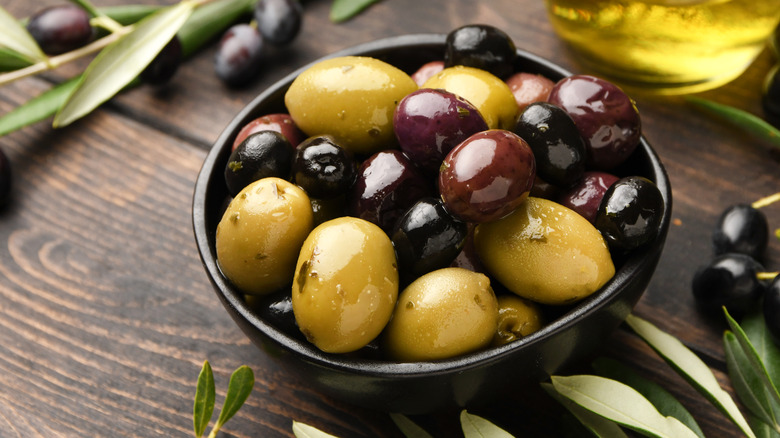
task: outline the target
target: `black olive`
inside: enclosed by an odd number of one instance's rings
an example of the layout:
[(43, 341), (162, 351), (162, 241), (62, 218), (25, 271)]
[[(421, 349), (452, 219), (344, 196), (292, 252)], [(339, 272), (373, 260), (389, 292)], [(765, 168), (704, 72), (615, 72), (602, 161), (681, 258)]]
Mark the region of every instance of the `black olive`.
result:
[(635, 176), (629, 176), (616, 181), (606, 192), (600, 204), (596, 217), (595, 226), (600, 231), (611, 248), (623, 250), (631, 250), (652, 242), (657, 237), (664, 212), (664, 202), (661, 192), (653, 182), (643, 177)]
[(254, 11), (254, 16), (259, 31), (263, 37), (268, 43), (276, 45), (284, 45), (290, 43), (298, 34), (301, 27), (303, 16), (303, 10), (302, 6), (298, 0), (261, 0), (256, 3)]
[(182, 46), (178, 37), (174, 36), (171, 40), (158, 54), (152, 61), (142, 72), (139, 76), (144, 82), (154, 85), (160, 85), (166, 83), (173, 77), (181, 62), (182, 56)]
[(706, 312), (715, 313), (721, 312), (724, 305), (732, 317), (738, 318), (745, 314), (757, 301), (764, 289), (764, 285), (758, 279), (757, 274), (763, 270), (762, 266), (752, 258), (743, 254), (732, 253), (718, 256), (708, 264), (699, 268), (694, 275), (692, 283), (692, 292), (700, 308)]
[(569, 187), (581, 179), (585, 170), (586, 156), (585, 144), (572, 118), (561, 108), (547, 102), (537, 102), (528, 106), (518, 118), (514, 131), (528, 143), (532, 150), (535, 158), (537, 175), (543, 180), (551, 184), (562, 187)]
[(764, 292), (763, 313), (764, 318), (767, 329), (776, 345), (780, 348), (780, 275), (775, 277)]
[(761, 259), (768, 245), (769, 229), (767, 218), (761, 211), (748, 204), (739, 204), (730, 207), (723, 212), (719, 218), (712, 239), (716, 255), (735, 252), (745, 254), (757, 260)]
[(282, 290), (265, 295), (246, 295), (245, 300), (248, 306), (264, 321), (266, 321), (281, 331), (292, 336), (304, 339), (300, 332), (295, 321), (292, 305), (291, 289), (287, 288), (287, 290)]
[(249, 136), (234, 149), (227, 163), (224, 172), (226, 185), (231, 196), (236, 196), (244, 187), (257, 180), (268, 177), (276, 177), (284, 179), (288, 179), (290, 172), (293, 154), (293, 149), (286, 137), (276, 131), (260, 131)]
[(230, 27), (223, 35), (218, 45), (214, 60), (214, 65), (216, 76), (229, 86), (239, 86), (244, 85), (256, 77), (260, 71), (264, 45), (263, 39), (256, 27), (244, 23), (240, 23)]
[(510, 37), (501, 30), (489, 25), (466, 25), (450, 32), (446, 37), (444, 62), (446, 67), (461, 65), (478, 68), (489, 72), (502, 79), (506, 78), (515, 71), (513, 65), (516, 55), (516, 46)]
[(0, 150), (0, 206), (6, 203), (10, 197), (12, 184), (11, 163), (1, 148)]
[(418, 201), (401, 216), (395, 226), (392, 236), (392, 241), (398, 258), (399, 272), (404, 279), (412, 279), (437, 269), (449, 266), (461, 251), (468, 234), (468, 225), (456, 219), (446, 211), (440, 199), (427, 197)]
[(292, 170), (295, 183), (305, 190), (310, 197), (317, 198), (333, 198), (345, 194), (356, 178), (357, 168), (352, 155), (346, 150), (339, 146), (331, 136), (317, 136), (306, 139), (296, 147)]

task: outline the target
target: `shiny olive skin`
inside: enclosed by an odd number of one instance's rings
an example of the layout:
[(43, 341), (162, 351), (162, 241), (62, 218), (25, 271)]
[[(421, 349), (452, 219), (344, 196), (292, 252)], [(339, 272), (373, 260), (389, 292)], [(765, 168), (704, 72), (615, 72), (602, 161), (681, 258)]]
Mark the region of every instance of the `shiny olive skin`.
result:
[(757, 260), (761, 260), (767, 248), (769, 236), (769, 227), (767, 219), (762, 211), (747, 204), (737, 204), (726, 209), (718, 219), (712, 238), (714, 253), (718, 255), (728, 253), (740, 253), (745, 254)]
[(167, 83), (175, 74), (182, 60), (182, 46), (178, 37), (174, 36), (163, 48), (146, 68), (143, 70), (139, 76), (145, 82), (152, 85), (161, 85)]
[(417, 85), (421, 87), (426, 81), (443, 70), (444, 68), (444, 62), (440, 60), (431, 61), (420, 66), (411, 76), (411, 77)]
[(764, 320), (768, 331), (775, 344), (780, 348), (780, 276), (776, 276), (767, 287), (764, 293), (763, 312)]
[(604, 237), (611, 248), (622, 250), (631, 250), (652, 242), (658, 235), (665, 207), (662, 195), (656, 184), (646, 178), (637, 176), (623, 177), (611, 185), (604, 195), (599, 207), (594, 224)]
[(563, 109), (546, 102), (538, 102), (529, 105), (519, 116), (513, 131), (524, 139), (532, 149), (536, 163), (536, 171), (540, 178), (552, 184), (564, 187), (569, 187), (580, 180), (585, 170), (586, 158), (586, 152), (585, 145), (573, 120)]
[(358, 169), (358, 175), (348, 198), (348, 214), (367, 220), (378, 225), (389, 234), (393, 227), (400, 216), (410, 207), (421, 198), (432, 195), (433, 189), (432, 185), (400, 150), (385, 150), (377, 153), (365, 160)]
[(603, 197), (609, 187), (616, 182), (619, 178), (612, 174), (606, 172), (594, 171), (586, 171), (580, 181), (572, 187), (556, 196), (557, 202), (575, 211), (587, 219), (590, 223), (595, 223), (596, 216)]
[(256, 28), (248, 24), (240, 23), (230, 27), (223, 35), (219, 42), (214, 60), (214, 67), (217, 77), (229, 86), (242, 86), (254, 79), (260, 70), (264, 44), (262, 37)]
[(462, 249), (468, 234), (468, 225), (452, 217), (444, 208), (440, 199), (429, 197), (420, 200), (405, 212), (398, 221), (391, 236), (398, 260), (399, 268), (402, 279), (412, 279), (437, 269), (449, 266)]
[(86, 45), (93, 37), (94, 32), (90, 24), (90, 16), (82, 7), (74, 5), (60, 5), (46, 8), (31, 16), (27, 25), (27, 30), (40, 47), (43, 52), (49, 55), (55, 55), (70, 51)]
[(293, 158), (293, 150), (286, 138), (282, 135), (274, 131), (262, 131), (253, 134), (246, 138), (236, 149), (232, 151), (224, 170), (225, 181), (230, 195), (235, 196), (245, 187), (249, 184), (260, 179), (268, 177), (277, 177), (285, 180), (289, 177)]
[(439, 192), (446, 208), (449, 212), (463, 221), (477, 223), (493, 221), (509, 214), (526, 199), (533, 185), (536, 169), (533, 153), (525, 140), (510, 131), (502, 130), (488, 130), (473, 135), (454, 148), (445, 158), (440, 171), (438, 181)]
[(513, 41), (505, 32), (490, 25), (471, 24), (453, 30), (446, 36), (444, 62), (446, 67), (461, 65), (477, 68), (488, 71), (500, 78), (506, 78), (513, 72), (516, 55), (516, 47)]
[(573, 75), (558, 81), (551, 91), (548, 101), (553, 104), (562, 108), (572, 117), (587, 147), (589, 167), (600, 170), (609, 170), (620, 164), (631, 155), (639, 143), (641, 135), (641, 120), (635, 104), (618, 86), (602, 79), (586, 75)]
[(430, 272), (420, 277), (404, 289), (399, 296), (394, 314), (383, 335), (381, 344), (391, 359), (405, 362), (426, 361), (450, 358), (488, 347), (496, 330), (498, 311), (497, 300), (486, 275), (459, 268), (445, 268)]
[(498, 319), (497, 330), (492, 341), (492, 345), (497, 346), (504, 345), (527, 336), (539, 330), (543, 325), (544, 318), (539, 305), (532, 301), (513, 295), (502, 295), (498, 297)]
[(259, 0), (255, 5), (254, 16), (259, 32), (268, 43), (276, 45), (286, 45), (293, 41), (298, 34), (300, 30), (303, 19), (303, 8), (301, 4), (298, 0)]
[(334, 353), (348, 353), (364, 347), (378, 336), (392, 316), (399, 290), (396, 260), (391, 241), (383, 231), (373, 224), (361, 219), (350, 217), (342, 217), (321, 224), (313, 230), (302, 245), (296, 266), (292, 289), (292, 302), (294, 315), (300, 330), (306, 338), (322, 351)]
[(243, 126), (237, 135), (231, 148), (234, 149), (247, 137), (251, 134), (256, 132), (269, 130), (278, 132), (285, 136), (294, 149), (299, 143), (306, 139), (305, 134), (296, 126), (294, 121), (288, 114), (282, 113), (271, 113), (252, 120)]
[[(299, 334), (300, 332), (295, 322), (292, 306), (292, 298), (290, 290), (283, 290), (266, 295), (245, 295), (244, 298), (248, 306), (261, 318), (287, 334)], [(306, 338), (299, 336), (302, 340)]]
[(519, 72), (512, 75), (505, 81), (510, 88), (518, 106), (518, 110), (521, 112), (530, 104), (536, 102), (543, 102), (547, 100), (552, 89), (555, 84), (552, 80), (542, 75), (524, 72)]
[(692, 280), (692, 291), (697, 304), (705, 312), (715, 315), (722, 315), (722, 307), (726, 307), (732, 317), (739, 318), (748, 312), (754, 305), (764, 291), (764, 285), (757, 279), (757, 273), (763, 271), (763, 266), (750, 257), (743, 254), (730, 253), (717, 256), (709, 263), (697, 269)]
[(334, 198), (345, 194), (351, 187), (356, 177), (357, 167), (352, 155), (338, 145), (331, 136), (316, 136), (307, 139), (296, 147), (292, 168), (294, 182), (305, 190), (310, 197), (317, 198)]
[(450, 92), (439, 89), (419, 89), (403, 98), (394, 112), (393, 122), (395, 134), (401, 149), (411, 161), (426, 172), (432, 174), (437, 173), (445, 156), (456, 146), (471, 135), (488, 129), (488, 125), (478, 110), (466, 100)]

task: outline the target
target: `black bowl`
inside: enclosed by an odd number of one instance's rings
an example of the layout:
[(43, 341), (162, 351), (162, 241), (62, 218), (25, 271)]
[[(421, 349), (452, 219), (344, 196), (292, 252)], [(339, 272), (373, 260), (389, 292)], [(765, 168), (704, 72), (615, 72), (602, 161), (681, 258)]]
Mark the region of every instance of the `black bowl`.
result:
[[(524, 388), (591, 357), (594, 352), (628, 315), (647, 287), (659, 259), (670, 223), (671, 205), (671, 190), (668, 177), (657, 155), (644, 138), (635, 152), (616, 173), (623, 175), (642, 175), (655, 182), (663, 195), (666, 208), (658, 238), (652, 244), (616, 260), (616, 274), (604, 287), (577, 305), (561, 311), (541, 330), (514, 343), (447, 360), (418, 363), (400, 363), (323, 353), (291, 330), (261, 315), (247, 304), (242, 294), (223, 277), (216, 263), (215, 248), (215, 231), (229, 196), (222, 175), (236, 134), (250, 120), (268, 113), (285, 112), (283, 95), (294, 79), (307, 65), (276, 83), (258, 96), (235, 117), (220, 136), (205, 160), (195, 186), (193, 204), (194, 233), (203, 264), (218, 296), (232, 318), (255, 344), (321, 392), (339, 400), (383, 411), (415, 414), (481, 405), (499, 400), (505, 394), (522, 392)], [(382, 59), (410, 73), (426, 62), (443, 58), (445, 35), (422, 34), (388, 38), (350, 48), (328, 56), (361, 55)], [(516, 70), (542, 74), (555, 81), (569, 75), (568, 71), (535, 55), (518, 50)]]

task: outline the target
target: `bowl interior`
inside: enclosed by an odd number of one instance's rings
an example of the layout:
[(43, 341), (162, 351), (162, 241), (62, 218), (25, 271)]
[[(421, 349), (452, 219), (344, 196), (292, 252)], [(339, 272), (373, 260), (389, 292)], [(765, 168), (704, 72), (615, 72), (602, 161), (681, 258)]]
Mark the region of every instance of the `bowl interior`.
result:
[[(223, 170), (229, 156), (233, 140), (240, 129), (252, 119), (269, 113), (286, 112), (284, 105), (284, 94), (293, 80), (307, 65), (285, 77), (259, 95), (234, 118), (219, 137), (205, 160), (196, 183), (193, 199), (193, 225), (196, 240), (202, 261), (219, 297), (239, 324), (252, 337), (255, 333), (263, 336), (280, 348), (318, 366), (333, 368), (349, 373), (389, 376), (410, 376), (452, 372), (499, 360), (507, 356), (520, 354), (585, 319), (594, 317), (617, 300), (619, 295), (629, 288), (642, 287), (641, 291), (633, 291), (636, 297), (627, 309), (621, 309), (621, 317), (625, 317), (642, 292), (656, 264), (668, 230), (671, 211), (671, 190), (667, 176), (658, 157), (644, 138), (634, 154), (615, 173), (619, 175), (642, 175), (655, 182), (663, 195), (666, 206), (660, 235), (655, 242), (616, 261), (617, 273), (603, 288), (575, 306), (564, 308), (538, 332), (510, 344), (447, 360), (419, 363), (400, 363), (342, 355), (325, 354), (298, 336), (266, 320), (248, 306), (243, 297), (221, 274), (216, 263), (215, 244), (215, 230), (229, 199), (223, 178)], [(356, 46), (333, 54), (327, 57), (350, 55), (371, 56), (385, 61), (411, 74), (424, 63), (442, 58), (445, 35), (433, 34), (422, 34), (390, 38)], [(568, 71), (531, 53), (519, 50), (515, 70), (541, 74), (555, 81), (569, 75)], [(631, 279), (641, 276), (645, 279), (639, 286)]]

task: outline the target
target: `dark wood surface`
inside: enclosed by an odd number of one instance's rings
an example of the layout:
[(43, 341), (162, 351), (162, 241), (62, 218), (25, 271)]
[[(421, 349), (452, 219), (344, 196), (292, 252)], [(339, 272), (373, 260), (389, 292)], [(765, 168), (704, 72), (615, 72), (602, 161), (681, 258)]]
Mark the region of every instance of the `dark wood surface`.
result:
[[(466, 23), (489, 23), (507, 31), (518, 47), (546, 57), (575, 72), (588, 72), (553, 33), (541, 1), (384, 0), (351, 21), (337, 25), (328, 22), (329, 0), (306, 1), (303, 33), (290, 47), (274, 52), (257, 81), (242, 90), (224, 87), (213, 73), (214, 44), (189, 60), (165, 89), (140, 87), (125, 93), (70, 127), (54, 131), (47, 120), (0, 138), (0, 145), (13, 163), (14, 196), (0, 214), (0, 437), (63, 436), (191, 436), (194, 385), (203, 360), (209, 360), (214, 369), (220, 407), (231, 371), (244, 363), (255, 370), (256, 386), (246, 405), (224, 429), (224, 436), (246, 437), (292, 436), (291, 421), (302, 421), (338, 436), (401, 436), (386, 414), (347, 405), (319, 395), (252, 346), (220, 305), (201, 267), (191, 230), (190, 207), (193, 184), (207, 150), (231, 118), (260, 91), (295, 68), (332, 51), (377, 38), (412, 33), (444, 33)], [(658, 98), (634, 94), (643, 118), (644, 132), (665, 163), (674, 191), (673, 223), (658, 271), (635, 311), (691, 346), (715, 371), (722, 385), (730, 391), (721, 341), (722, 327), (709, 323), (695, 309), (689, 285), (695, 269), (711, 257), (710, 231), (719, 213), (730, 204), (751, 201), (780, 190), (780, 163), (768, 144), (687, 107), (680, 98)], [(622, 329), (604, 343), (604, 353), (634, 366), (642, 374), (666, 386), (694, 414), (708, 437), (737, 437), (738, 431), (629, 332)], [(519, 436), (540, 436), (556, 415), (554, 406), (534, 402), (534, 389), (514, 400), (496, 401), (498, 407), (477, 412)], [(742, 77), (703, 96), (759, 114), (762, 81), (776, 60), (767, 49)], [(82, 62), (39, 76), (0, 87), (0, 115), (83, 68)], [(453, 413), (414, 418), (438, 436), (457, 436), (457, 420)], [(19, 18), (61, 0), (3, 0), (3, 7)], [(768, 269), (780, 269), (780, 242), (773, 238), (768, 256)], [(766, 209), (772, 229), (780, 228), (780, 204)], [(128, 3), (120, 0), (97, 0), (99, 6)]]

